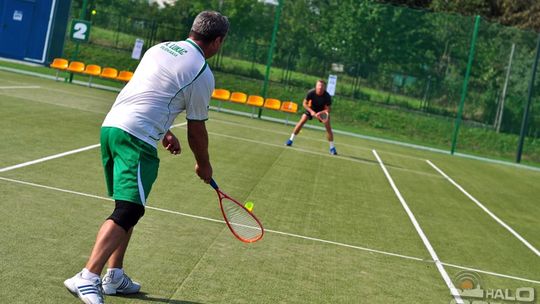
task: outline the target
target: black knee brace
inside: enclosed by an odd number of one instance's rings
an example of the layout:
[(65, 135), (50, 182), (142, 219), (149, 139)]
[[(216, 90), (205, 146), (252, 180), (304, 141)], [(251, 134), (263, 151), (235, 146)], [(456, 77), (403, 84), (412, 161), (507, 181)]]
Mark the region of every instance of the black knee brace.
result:
[(137, 224), (138, 220), (144, 215), (145, 209), (143, 205), (126, 201), (116, 200), (115, 203), (115, 208), (113, 212), (107, 219), (113, 220), (116, 224), (122, 227), (127, 232), (133, 227)]

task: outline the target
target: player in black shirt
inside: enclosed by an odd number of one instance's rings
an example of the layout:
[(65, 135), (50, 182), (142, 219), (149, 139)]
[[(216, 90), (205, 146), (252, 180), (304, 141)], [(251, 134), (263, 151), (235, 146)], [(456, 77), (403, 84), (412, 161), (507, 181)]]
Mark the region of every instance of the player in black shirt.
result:
[[(307, 110), (296, 125), (292, 134), (285, 144), (288, 146), (292, 146), (294, 138), (300, 131), (307, 120), (311, 120), (314, 116), (318, 118), (317, 116), (324, 112), (330, 113), (331, 104), (332, 102), (331, 97), (326, 90), (326, 82), (323, 80), (318, 80), (315, 89), (313, 89), (308, 92), (306, 97), (303, 101), (303, 107)], [(337, 152), (333, 140), (333, 134), (330, 122), (330, 116), (328, 115), (328, 120), (319, 119), (325, 126), (330, 147), (330, 154), (337, 155)]]

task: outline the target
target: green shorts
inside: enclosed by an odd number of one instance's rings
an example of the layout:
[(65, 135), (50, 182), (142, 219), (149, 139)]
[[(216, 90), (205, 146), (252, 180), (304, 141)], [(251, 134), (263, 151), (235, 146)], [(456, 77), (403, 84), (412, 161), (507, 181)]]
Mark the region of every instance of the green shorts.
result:
[(157, 177), (159, 165), (159, 159), (157, 155), (157, 151), (154, 147), (130, 134), (118, 128), (110, 127), (102, 127), (100, 140), (102, 160), (104, 168), (108, 194), (116, 200), (122, 200), (137, 203), (144, 205), (149, 194), (152, 186)]

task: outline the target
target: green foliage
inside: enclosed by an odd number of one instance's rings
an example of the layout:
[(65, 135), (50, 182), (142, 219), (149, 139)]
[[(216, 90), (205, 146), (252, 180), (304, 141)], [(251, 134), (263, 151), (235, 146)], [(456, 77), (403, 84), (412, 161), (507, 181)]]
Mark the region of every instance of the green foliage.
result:
[[(269, 96), (300, 101), (318, 78), (326, 79), (329, 74), (338, 74), (338, 79), (336, 100), (350, 100), (355, 103), (417, 113), (421, 112), (444, 116), (453, 121), (462, 91), (474, 21), (473, 17), (431, 12), (379, 4), (367, 1), (345, 1), (300, 0), (284, 2), (270, 76)], [(137, 61), (130, 59), (130, 51), (135, 38), (144, 38), (146, 48), (163, 40), (177, 40), (185, 38), (195, 15), (202, 9), (217, 9), (230, 18), (231, 28), (221, 53), (209, 61), (214, 71), (224, 72), (227, 78), (239, 79), (223, 85), (227, 88), (236, 87), (251, 94), (260, 94), (265, 73), (270, 37), (274, 20), (275, 7), (251, 0), (209, 1), (179, 1), (160, 10), (138, 1), (130, 2), (136, 8), (123, 16), (120, 9), (126, 4), (121, 0), (118, 7), (107, 7), (109, 15), (97, 14), (91, 42), (81, 50), (80, 57), (100, 64), (133, 70)], [(493, 126), (502, 101), (502, 93), (512, 44), (516, 45), (502, 119), (501, 132), (516, 134), (519, 132), (537, 34), (505, 27), (482, 20), (467, 93), (463, 118), (474, 125), (489, 129)], [(466, 2), (444, 3), (440, 1), (429, 2), (434, 11), (465, 9), (487, 14), (489, 9), (482, 0)], [(540, 133), (540, 111), (534, 110), (531, 115), (528, 134), (534, 138)], [(379, 120), (365, 124), (377, 130), (386, 130), (387, 123), (382, 116), (374, 115)], [(397, 126), (392, 132), (407, 132), (414, 135), (415, 131)], [(136, 14), (144, 5), (149, 9), (147, 14)], [(349, 114), (343, 117), (345, 121), (354, 121), (355, 115)], [(73, 46), (68, 44), (66, 54), (73, 55)], [(536, 94), (533, 104), (533, 110), (539, 107)], [(421, 1), (411, 1), (418, 5), (428, 4)], [(341, 65), (343, 70), (331, 70)]]

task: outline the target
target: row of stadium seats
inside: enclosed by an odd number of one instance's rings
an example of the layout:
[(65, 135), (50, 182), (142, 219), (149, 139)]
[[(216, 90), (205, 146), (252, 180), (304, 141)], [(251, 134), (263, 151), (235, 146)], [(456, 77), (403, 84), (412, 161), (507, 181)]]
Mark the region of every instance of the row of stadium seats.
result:
[(49, 66), (57, 70), (56, 75), (56, 80), (58, 80), (58, 75), (60, 71), (66, 71), (71, 73), (75, 73), (82, 74), (90, 76), (88, 84), (91, 87), (92, 77), (98, 77), (126, 82), (127, 82), (133, 77), (133, 73), (129, 71), (120, 71), (120, 73), (117, 69), (110, 67), (106, 67), (102, 68), (101, 66), (93, 64), (86, 65), (82, 62), (78, 61), (74, 61), (70, 62), (66, 59), (62, 58), (55, 58)]
[(220, 101), (220, 105), (219, 109), (221, 109), (221, 101), (226, 101), (240, 104), (244, 104), (250, 106), (254, 108), (258, 107), (262, 107), (268, 109), (290, 113), (297, 113), (298, 109), (298, 105), (291, 101), (287, 101), (281, 102), (280, 100), (273, 98), (268, 98), (264, 99), (263, 97), (256, 95), (248, 95), (242, 92), (231, 92), (225, 89), (215, 89), (212, 94), (212, 98)]

